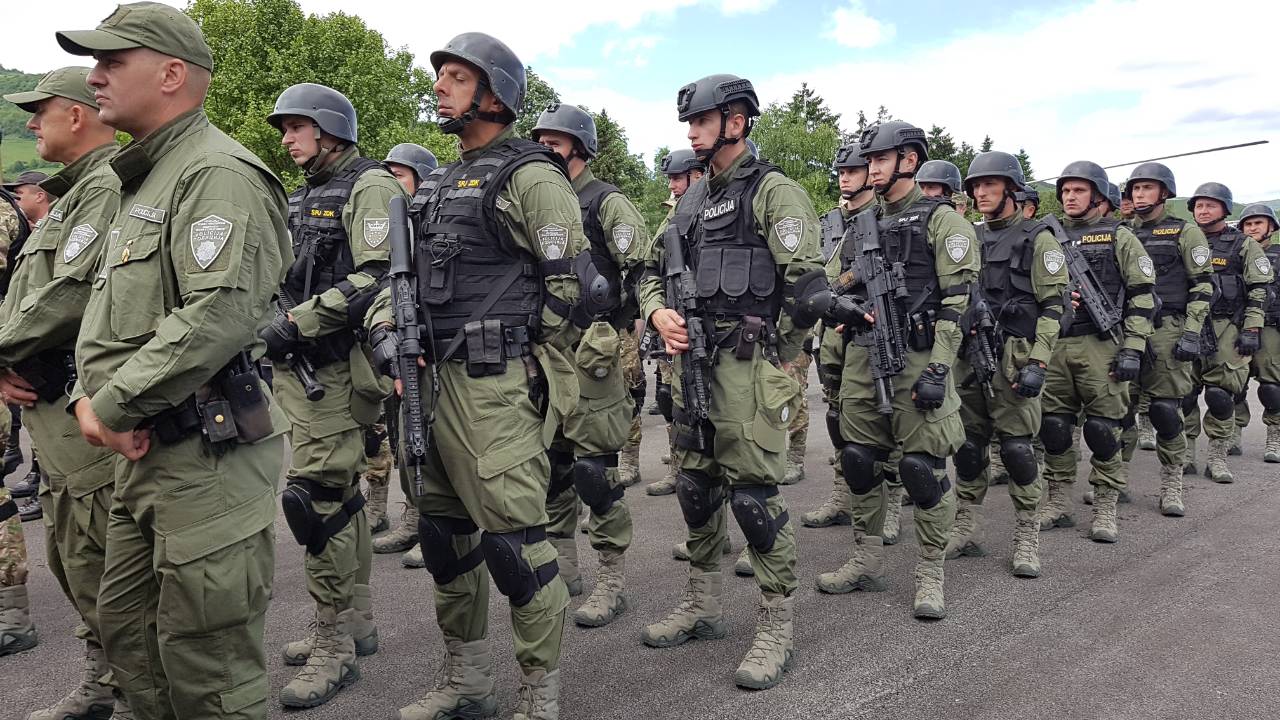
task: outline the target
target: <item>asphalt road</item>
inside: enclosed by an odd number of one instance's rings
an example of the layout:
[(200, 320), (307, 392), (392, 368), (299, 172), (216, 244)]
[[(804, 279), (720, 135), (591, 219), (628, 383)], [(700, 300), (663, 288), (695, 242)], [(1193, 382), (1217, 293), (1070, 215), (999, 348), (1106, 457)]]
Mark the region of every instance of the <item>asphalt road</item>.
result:
[[(1244, 433), (1245, 456), (1230, 459), (1237, 482), (1228, 486), (1190, 477), (1185, 519), (1164, 518), (1157, 513), (1158, 467), (1154, 452), (1139, 452), (1130, 473), (1133, 504), (1120, 506), (1120, 543), (1099, 545), (1085, 538), (1089, 508), (1077, 504), (1078, 527), (1042, 534), (1043, 578), (1016, 580), (1008, 572), (1013, 513), (1004, 489), (994, 487), (986, 502), (988, 556), (947, 562), (947, 620), (925, 625), (910, 618), (915, 544), (906, 509), (903, 542), (887, 550), (888, 592), (828, 597), (815, 592), (814, 577), (845, 562), (851, 540), (849, 528), (801, 529), (795, 665), (781, 686), (763, 693), (738, 690), (731, 676), (751, 640), (757, 589), (753, 580), (734, 577), (726, 557), (728, 638), (665, 650), (648, 649), (639, 642), (640, 628), (668, 613), (683, 586), (686, 565), (671, 560), (670, 547), (685, 535), (675, 497), (648, 497), (640, 486), (628, 492), (637, 538), (627, 557), (631, 610), (608, 628), (567, 628), (564, 640), (562, 718), (1029, 718), (1274, 718), (1280, 708), (1280, 630), (1274, 622), (1280, 575), (1277, 561), (1280, 467), (1261, 462), (1264, 431), (1255, 402), (1254, 423)], [(272, 701), (272, 718), (388, 718), (434, 684), (442, 652), (426, 571), (403, 569), (396, 555), (376, 555), (373, 582), (382, 649), (362, 662), (363, 679), (322, 708), (287, 713)], [(59, 698), (80, 679), (80, 648), (71, 635), (77, 620), (46, 567), (43, 532), (28, 522), (32, 604), (41, 639), (39, 648), (0, 660), (4, 691), (0, 718), (18, 718)], [(313, 612), (301, 574), (301, 551), (279, 520), (274, 599), (266, 628), (273, 696), (293, 674), (277, 656), (282, 643), (304, 635)], [(795, 518), (820, 504), (830, 491), (829, 442), (817, 421), (810, 434), (806, 480), (783, 490)], [(513, 661), (507, 606), (495, 591), (489, 611), (502, 715), (511, 715), (519, 674)], [(661, 477), (664, 434), (658, 418), (646, 415), (642, 462), (645, 483)], [(597, 561), (580, 535), (585, 577), (591, 578)], [(819, 407), (814, 382), (810, 406)]]

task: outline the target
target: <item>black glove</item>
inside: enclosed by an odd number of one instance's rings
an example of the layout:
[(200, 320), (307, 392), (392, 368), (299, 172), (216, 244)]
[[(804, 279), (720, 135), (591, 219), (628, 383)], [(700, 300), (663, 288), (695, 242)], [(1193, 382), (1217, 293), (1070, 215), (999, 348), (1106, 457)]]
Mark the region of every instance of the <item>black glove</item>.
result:
[(949, 371), (949, 367), (940, 363), (929, 363), (916, 382), (912, 387), (914, 404), (920, 410), (934, 410), (942, 407), (946, 389), (946, 377)]
[(301, 338), (296, 324), (288, 319), (285, 314), (277, 314), (274, 320), (259, 333), (259, 337), (266, 343), (266, 357), (274, 361), (282, 361), (301, 344)]
[(383, 324), (375, 327), (370, 333), (369, 342), (372, 349), (372, 357), (374, 370), (385, 376), (398, 379), (399, 375), (398, 352), (399, 354), (398, 339), (390, 325)]
[(865, 332), (871, 328), (871, 323), (866, 320), (866, 315), (870, 315), (870, 310), (861, 303), (858, 298), (846, 295), (841, 295), (835, 297), (824, 317), (824, 321), (830, 328), (843, 324), (850, 330), (856, 332)]
[(1046, 368), (1038, 362), (1031, 361), (1020, 369), (1017, 377), (1015, 391), (1020, 397), (1031, 398), (1037, 397), (1042, 391), (1046, 377)]
[(1184, 330), (1174, 347), (1172, 353), (1174, 359), (1183, 362), (1189, 362), (1198, 359), (1201, 354), (1201, 333), (1188, 330)]
[(1122, 348), (1117, 353), (1112, 364), (1112, 374), (1117, 382), (1130, 382), (1138, 380), (1140, 375), (1142, 355), (1139, 351), (1128, 348)]
[(1250, 356), (1256, 353), (1260, 350), (1260, 332), (1258, 328), (1253, 328), (1240, 331), (1235, 343), (1235, 348), (1240, 355), (1246, 356)]

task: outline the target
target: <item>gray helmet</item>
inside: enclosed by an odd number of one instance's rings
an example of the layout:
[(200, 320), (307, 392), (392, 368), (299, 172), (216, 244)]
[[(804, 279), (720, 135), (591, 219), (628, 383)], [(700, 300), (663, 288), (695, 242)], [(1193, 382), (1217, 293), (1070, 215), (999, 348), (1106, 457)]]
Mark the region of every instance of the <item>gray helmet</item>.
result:
[(678, 121), (684, 122), (697, 115), (712, 109), (724, 108), (733, 101), (743, 101), (749, 106), (748, 118), (760, 115), (758, 99), (751, 81), (729, 74), (713, 74), (700, 79), (683, 87), (678, 92), (677, 99)]
[(833, 164), (833, 169), (838, 170), (844, 168), (850, 169), (863, 168), (867, 167), (867, 159), (860, 154), (860, 147), (859, 142), (855, 141), (841, 146), (836, 152)]
[(941, 184), (947, 187), (947, 195), (953, 194), (961, 190), (962, 183), (960, 171), (955, 165), (948, 161), (942, 160), (930, 160), (922, 164), (916, 175), (916, 181), (922, 183), (927, 182)]
[[(1102, 197), (1109, 197), (1109, 190), (1110, 184), (1106, 171), (1099, 164), (1089, 161), (1075, 161), (1068, 164), (1056, 180), (1056, 196), (1060, 202), (1064, 181), (1070, 179), (1076, 179), (1085, 181), (1091, 184), (1098, 195)], [(1118, 208), (1119, 202), (1112, 203)]]
[(1120, 209), (1122, 202), (1121, 192), (1116, 184), (1109, 182), (1108, 181), (1107, 198), (1114, 211)]
[(1231, 190), (1223, 184), (1215, 182), (1207, 182), (1199, 186), (1187, 202), (1188, 210), (1194, 211), (1195, 201), (1199, 198), (1206, 198), (1221, 202), (1224, 206), (1224, 217), (1230, 214), (1233, 208), (1233, 196)]
[(666, 176), (681, 175), (696, 170), (705, 172), (705, 165), (695, 154), (691, 149), (681, 149), (670, 151), (660, 162), (660, 172)]
[(1038, 209), (1041, 201), (1038, 189), (1029, 183), (1015, 193), (1016, 199), (1020, 202), (1030, 202), (1034, 207)]
[(432, 152), (423, 146), (412, 143), (402, 143), (391, 148), (383, 162), (402, 165), (411, 168), (420, 182), (434, 170), (438, 167), (438, 161)]
[(1242, 226), (1245, 221), (1252, 217), (1265, 217), (1271, 221), (1272, 233), (1280, 229), (1280, 222), (1272, 208), (1264, 204), (1251, 204), (1242, 211), (1239, 222)]
[(511, 49), (499, 40), (487, 34), (478, 32), (467, 32), (459, 35), (450, 40), (444, 48), (431, 53), (430, 62), (437, 75), (444, 63), (453, 60), (460, 60), (476, 68), (480, 72), (485, 88), (479, 88), (472, 102), (471, 118), (453, 118), (458, 123), (442, 122), (441, 127), (447, 132), (458, 132), (474, 117), (482, 89), (489, 89), (502, 104), (512, 119), (519, 115), (527, 90), (527, 77), (524, 65)]
[(590, 114), (575, 105), (553, 102), (541, 114), (531, 132), (532, 139), (538, 142), (541, 131), (552, 131), (564, 133), (575, 139), (588, 160), (595, 157), (598, 151), (598, 143), (594, 120)]
[(322, 131), (347, 142), (354, 143), (358, 142), (356, 110), (346, 96), (327, 86), (311, 83), (300, 83), (286, 88), (278, 97), (272, 113), (267, 117), (267, 121), (278, 130), (282, 130), (282, 122), (286, 116), (301, 116), (312, 120)]
[(999, 151), (989, 151), (981, 153), (974, 157), (970, 164), (968, 172), (964, 180), (964, 188), (967, 193), (972, 194), (971, 182), (982, 177), (1004, 177), (1013, 183), (1016, 192), (1021, 190), (1026, 184), (1021, 164), (1014, 155)]
[(1164, 186), (1170, 197), (1176, 196), (1176, 184), (1172, 171), (1165, 165), (1155, 162), (1148, 162), (1136, 167), (1126, 182), (1125, 189), (1126, 193), (1131, 194), (1133, 183), (1140, 180), (1147, 180), (1159, 182)]
[(926, 133), (921, 129), (904, 121), (893, 120), (871, 125), (866, 128), (859, 139), (860, 153), (863, 157), (879, 152), (914, 145), (918, 146), (922, 163), (928, 160), (928, 143)]

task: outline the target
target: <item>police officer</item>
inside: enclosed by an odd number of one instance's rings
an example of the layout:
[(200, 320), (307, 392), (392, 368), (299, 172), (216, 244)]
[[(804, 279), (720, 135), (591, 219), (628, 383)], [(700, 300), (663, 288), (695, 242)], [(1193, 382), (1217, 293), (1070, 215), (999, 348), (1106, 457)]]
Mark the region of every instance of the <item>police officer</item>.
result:
[(916, 180), (924, 196), (948, 199), (958, 193), (962, 193), (962, 180), (960, 170), (950, 161), (934, 159), (923, 162), (916, 176)]
[[(914, 525), (920, 548), (915, 574), (914, 616), (920, 619), (945, 618), (943, 559), (955, 514), (955, 496), (945, 470), (946, 459), (961, 447), (965, 437), (953, 372), (962, 336), (958, 324), (967, 307), (972, 283), (976, 281), (981, 260), (974, 229), (945, 199), (924, 197), (913, 176), (928, 156), (925, 132), (901, 120), (870, 126), (862, 135), (860, 154), (868, 160), (869, 178), (880, 200), (876, 210), (879, 241), (886, 264), (902, 263), (906, 299), (895, 299), (903, 326), (898, 329), (906, 340), (905, 366), (892, 383), (892, 416), (880, 412), (867, 349), (849, 341), (881, 319), (862, 313), (845, 319), (845, 361), (840, 389), (839, 443), (844, 475), (855, 497), (877, 492), (884, 480), (884, 466), (895, 448), (902, 446), (897, 475), (914, 503)], [(885, 509), (881, 503), (868, 519), (865, 535), (855, 534), (854, 556), (837, 571), (820, 574), (816, 586), (825, 593), (884, 590), (881, 530)], [(865, 241), (855, 233), (842, 243), (841, 270), (852, 269)]]
[(420, 145), (412, 143), (401, 143), (392, 147), (383, 161), (384, 166), (402, 186), (407, 194), (412, 196), (421, 184), (438, 166), (437, 158), (431, 151)]
[(1020, 199), (1021, 213), (1026, 220), (1034, 219), (1039, 211), (1041, 199), (1038, 190), (1033, 186), (1028, 183), (1019, 192), (1014, 195)]
[(107, 555), (98, 602), (102, 641), (116, 681), (139, 718), (264, 718), (268, 710), (263, 630), (274, 570), (275, 497), (287, 425), (250, 358), (262, 354), (257, 332), (270, 320), (270, 299), (283, 277), (289, 252), (285, 193), (273, 173), (259, 159), (210, 123), (201, 107), (211, 79), (212, 53), (195, 22), (176, 8), (144, 1), (120, 6), (94, 30), (58, 32), (59, 43), (72, 54), (94, 55), (98, 63), (88, 76), (104, 122), (134, 139), (109, 162), (121, 184), (120, 211), (102, 239), (102, 257), (76, 345), (78, 382), (71, 399), (84, 438), (118, 453), (106, 541)]
[[(992, 347), (998, 370), (985, 386), (968, 375), (976, 371), (963, 355), (956, 367), (963, 420), (967, 439), (956, 455), (958, 511), (947, 549), (949, 557), (983, 555), (981, 506), (987, 490), (989, 447), (994, 436), (999, 442), (999, 454), (1009, 475), (1008, 486), (1016, 516), (1011, 570), (1016, 577), (1034, 578), (1040, 575), (1037, 509), (1040, 498), (1040, 471), (1032, 441), (1041, 426), (1041, 395), (1060, 330), (1067, 274), (1065, 254), (1049, 226), (1025, 216), (1026, 194), (1039, 194), (1027, 187), (1019, 159), (1008, 153), (993, 151), (978, 154), (971, 163), (964, 187), (986, 220), (977, 229), (983, 260), (977, 292), (984, 305), (971, 307), (963, 325), (972, 328), (964, 341), (980, 353), (983, 342), (994, 340), (1000, 345)], [(988, 334), (980, 326), (979, 310), (985, 310), (994, 331)]]
[(591, 249), (575, 260), (584, 292), (570, 317), (584, 333), (574, 352), (580, 396), (575, 411), (564, 419), (560, 437), (550, 450), (551, 481), (548, 493), (548, 532), (558, 552), (561, 573), (573, 595), (581, 592), (575, 535), (580, 500), (590, 510), (589, 535), (592, 547), (600, 554), (600, 567), (592, 595), (572, 614), (576, 624), (589, 627), (605, 626), (628, 608), (624, 590), (625, 553), (632, 539), (632, 521), (619, 477), (618, 456), (638, 413), (621, 369), (622, 335), (637, 313), (632, 296), (625, 292), (626, 277), (635, 277), (643, 263), (640, 239), (647, 236), (644, 220), (633, 204), (614, 186), (596, 178), (588, 165), (599, 151), (594, 119), (578, 106), (554, 103), (539, 116), (531, 137), (564, 158), (581, 210), (583, 229)]
[(1106, 201), (1102, 206), (1104, 210), (1104, 214), (1109, 215), (1115, 214), (1119, 209), (1122, 202), (1120, 191), (1116, 183), (1108, 182), (1107, 198)]
[(62, 163), (64, 168), (41, 185), (46, 193), (59, 199), (28, 240), (11, 275), (0, 318), (0, 394), (24, 406), (28, 430), (45, 455), (46, 492), (44, 505), (53, 522), (46, 522), (46, 544), (49, 566), (87, 629), (84, 679), (79, 687), (47, 709), (30, 714), (29, 720), (60, 720), (65, 717), (82, 717), (128, 710), (114, 700), (111, 685), (101, 682), (109, 670), (102, 645), (97, 602), (106, 554), (107, 515), (114, 486), (114, 459), (109, 449), (89, 445), (80, 435), (74, 418), (64, 410), (65, 390), (74, 380), (74, 345), (109, 226), (119, 206), (120, 182), (107, 163), (117, 152), (113, 129), (101, 122), (92, 89), (86, 83), (89, 67), (67, 67), (47, 74), (32, 91), (4, 96), (32, 115), (27, 126), (40, 135), (37, 149), (45, 160)]
[[(547, 443), (566, 414), (575, 409), (580, 391), (568, 356), (580, 333), (568, 318), (578, 298), (579, 282), (570, 260), (585, 249), (579, 204), (558, 156), (545, 146), (515, 138), (513, 124), (527, 92), (524, 63), (501, 41), (481, 33), (463, 33), (431, 55), (442, 131), (459, 136), (461, 160), (449, 165), (417, 218), (414, 253), (427, 363), (421, 377), (434, 420), (417, 502), (421, 515), (419, 530), (426, 567), (435, 580), (436, 617), (445, 639), (449, 672), (442, 685), (399, 712), (401, 718), (484, 717), (496, 712), (493, 669), (487, 634), (489, 576), (510, 602), (516, 657), (523, 676), (515, 719), (558, 718), (560, 646), (568, 592), (557, 571), (556, 550), (546, 539), (546, 500), (549, 482)], [(392, 372), (397, 348), (388, 293), (382, 294), (369, 319), (375, 359), (383, 373)]]
[[(688, 123), (691, 147), (708, 165), (709, 175), (686, 192), (655, 244), (649, 261), (651, 274), (642, 282), (641, 309), (675, 358), (674, 401), (676, 492), (689, 531), (690, 577), (682, 601), (666, 618), (643, 629), (642, 640), (652, 647), (673, 647), (694, 638), (721, 638), (727, 631), (721, 608), (722, 581), (718, 563), (727, 541), (725, 499), (746, 536), (755, 577), (761, 590), (754, 643), (734, 675), (738, 686), (760, 690), (778, 684), (792, 657), (796, 551), (795, 530), (777, 486), (783, 476), (787, 429), (799, 403), (797, 383), (777, 364), (793, 362), (817, 317), (803, 311), (805, 298), (823, 284), (819, 265), (818, 223), (807, 194), (779, 171), (750, 152), (745, 139), (760, 111), (756, 94), (749, 80), (726, 74), (706, 76), (681, 88), (677, 95), (678, 119)], [(671, 308), (659, 271), (674, 273), (686, 268), (666, 267), (670, 242), (680, 238), (688, 270), (697, 277), (704, 315), (684, 317)], [(688, 405), (680, 382), (690, 371), (690, 326), (705, 333), (707, 357), (700, 367), (705, 375), (709, 417), (699, 418)]]
[(1266, 205), (1256, 204), (1245, 207), (1240, 218), (1240, 227), (1247, 236), (1262, 247), (1271, 269), (1271, 298), (1265, 310), (1264, 323), (1260, 336), (1260, 348), (1251, 358), (1253, 375), (1259, 380), (1258, 397), (1264, 409), (1263, 420), (1267, 430), (1264, 458), (1267, 463), (1280, 463), (1280, 298), (1280, 282), (1275, 274), (1280, 265), (1280, 225), (1273, 210)]

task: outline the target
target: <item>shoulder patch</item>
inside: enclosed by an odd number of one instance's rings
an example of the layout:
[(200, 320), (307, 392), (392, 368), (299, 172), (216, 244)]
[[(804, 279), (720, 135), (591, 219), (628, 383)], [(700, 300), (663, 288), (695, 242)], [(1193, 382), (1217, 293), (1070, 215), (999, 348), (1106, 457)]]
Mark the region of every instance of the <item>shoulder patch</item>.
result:
[(1063, 252), (1056, 250), (1049, 250), (1043, 254), (1043, 263), (1045, 268), (1048, 273), (1057, 275), (1065, 265), (1065, 256)]
[(232, 222), (215, 215), (211, 215), (194, 222), (190, 227), (190, 243), (194, 258), (201, 269), (207, 269), (220, 254), (224, 248), (233, 228)]
[(365, 243), (371, 248), (375, 248), (382, 244), (388, 236), (390, 223), (389, 218), (365, 218), (363, 222), (363, 238)]
[(164, 209), (156, 208), (139, 204), (134, 204), (129, 211), (128, 215), (150, 222), (160, 224), (164, 222), (166, 212)]
[(971, 244), (970, 239), (962, 234), (958, 233), (947, 237), (945, 240), (945, 248), (950, 258), (955, 262), (959, 262), (968, 255)]
[(536, 234), (542, 251), (547, 258), (553, 260), (562, 258), (568, 245), (569, 235), (568, 228), (555, 224), (548, 224), (539, 229)]
[(63, 263), (69, 263), (81, 254), (98, 237), (98, 232), (90, 225), (86, 223), (72, 228), (68, 234), (63, 250)]
[(1260, 256), (1255, 259), (1254, 263), (1257, 270), (1264, 275), (1268, 275), (1271, 273), (1272, 269), (1270, 262), (1265, 256)]
[(776, 222), (774, 228), (780, 242), (788, 251), (794, 251), (798, 248), (803, 234), (803, 224), (800, 218), (786, 217)]
[(1154, 268), (1153, 261), (1147, 256), (1138, 257), (1138, 264), (1139, 268), (1144, 275), (1148, 277), (1154, 277)]
[(494, 203), (499, 211), (504, 211), (508, 210), (511, 206), (511, 202), (499, 196)]
[(635, 228), (628, 224), (621, 223), (614, 226), (612, 233), (613, 240), (619, 251), (623, 253), (627, 253), (633, 241)]
[(1211, 257), (1211, 253), (1210, 248), (1206, 245), (1197, 245), (1191, 249), (1191, 256), (1194, 263), (1199, 266), (1207, 265)]

